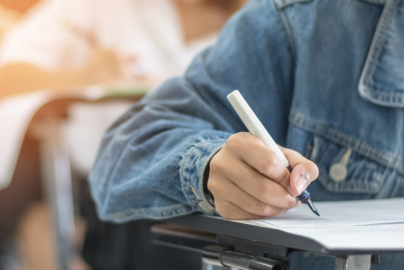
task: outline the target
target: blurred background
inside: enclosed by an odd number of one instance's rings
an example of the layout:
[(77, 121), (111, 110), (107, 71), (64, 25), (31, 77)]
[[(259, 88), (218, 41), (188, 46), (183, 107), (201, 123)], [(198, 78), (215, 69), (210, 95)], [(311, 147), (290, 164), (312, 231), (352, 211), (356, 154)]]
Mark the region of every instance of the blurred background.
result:
[[(67, 193), (73, 199), (74, 221), (66, 230), (73, 233), (68, 241), (73, 247), (73, 255), (69, 257), (68, 269), (91, 269), (91, 265), (82, 258), (82, 245), (90, 224), (97, 227), (96, 215), (85, 215), (86, 211), (95, 212), (87, 186), (86, 178), (93, 163), (102, 134), (113, 121), (135, 101), (166, 79), (183, 74), (195, 55), (214, 44), (222, 28), (230, 17), (246, 4), (247, 0), (0, 0), (0, 123), (2, 127), (0, 134), (0, 152), (4, 157), (0, 158), (14, 164), (9, 184), (4, 184), (0, 190), (0, 270), (60, 269), (56, 231), (60, 229), (55, 222), (55, 215), (68, 215), (69, 207), (59, 209), (54, 205), (57, 199), (49, 199), (49, 190), (44, 179), (44, 160), (41, 156), (45, 137), (37, 134), (49, 134), (47, 125), (36, 125), (26, 119), (36, 118), (35, 109), (23, 116), (18, 115), (27, 106), (43, 106), (53, 100), (64, 100), (62, 118), (66, 127), (57, 136), (62, 137), (68, 147), (70, 172), (66, 174), (73, 187), (71, 194)], [(13, 131), (21, 141), (14, 140), (16, 146), (11, 154), (1, 153), (7, 137), (15, 137)], [(25, 119), (27, 128), (15, 130), (10, 129), (18, 119)], [(57, 117), (52, 108), (44, 112), (42, 119)], [(38, 99), (45, 94), (47, 99)]]

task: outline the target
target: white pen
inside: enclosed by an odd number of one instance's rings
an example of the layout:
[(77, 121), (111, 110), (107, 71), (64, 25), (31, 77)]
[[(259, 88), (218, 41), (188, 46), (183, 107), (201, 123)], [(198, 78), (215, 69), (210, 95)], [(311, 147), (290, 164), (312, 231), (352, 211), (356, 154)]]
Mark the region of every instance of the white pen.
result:
[[(247, 128), (251, 134), (257, 137), (267, 146), (278, 156), (285, 167), (286, 167), (291, 173), (292, 169), (287, 159), (258, 118), (252, 110), (241, 94), (238, 90), (235, 90), (226, 97)], [(296, 198), (303, 203), (307, 204), (310, 208), (316, 215), (320, 216), (316, 208), (312, 202), (310, 194), (306, 189), (303, 193)]]

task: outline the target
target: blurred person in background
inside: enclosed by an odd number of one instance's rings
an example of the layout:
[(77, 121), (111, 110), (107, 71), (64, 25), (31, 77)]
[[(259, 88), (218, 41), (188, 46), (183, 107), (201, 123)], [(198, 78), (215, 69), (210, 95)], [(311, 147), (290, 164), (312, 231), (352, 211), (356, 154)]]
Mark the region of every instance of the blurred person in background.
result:
[(6, 36), (0, 55), (0, 96), (12, 95), (50, 87), (80, 86), (113, 81), (150, 77), (157, 78), (155, 85), (168, 76), (180, 75), (198, 51), (213, 43), (219, 30), (233, 12), (241, 6), (242, 0), (114, 0), (99, 1), (93, 0), (46, 0), (36, 6), (35, 10)]
[(38, 2), (38, 0), (0, 0), (0, 45), (3, 36), (5, 32), (13, 27), (30, 8)]
[[(208, 46), (214, 43), (221, 28), (231, 15), (244, 4), (246, 0), (61, 0), (43, 0), (32, 8), (15, 27), (4, 36), (0, 53), (0, 98), (37, 91), (48, 87), (56, 93), (62, 93), (76, 87), (105, 83), (121, 83), (129, 85), (143, 84), (149, 89), (170, 76), (181, 75), (194, 56)], [(10, 211), (3, 210), (21, 197), (31, 198), (19, 207), (25, 211), (17, 211), (22, 217), (11, 221), (13, 229), (18, 221), (19, 246), (26, 269), (55, 269), (55, 255), (52, 247), (51, 226), (47, 205), (38, 201), (39, 197), (25, 196), (32, 191), (23, 188), (30, 179), (21, 177), (13, 179), (12, 186), (20, 182), (10, 195), (9, 188), (0, 192), (0, 219), (2, 224)], [(103, 129), (126, 107), (114, 112), (99, 108), (85, 112), (88, 117), (77, 116), (79, 124), (72, 123), (71, 136), (73, 142), (84, 141), (81, 145), (92, 144), (94, 149), (84, 152), (82, 147), (72, 146), (73, 164), (76, 163), (83, 175), (90, 169), (99, 139), (93, 138), (102, 135), (81, 130), (84, 125), (96, 129)], [(83, 158), (83, 162), (74, 162), (76, 152), (78, 161), (82, 152), (90, 153), (90, 158)], [(84, 263), (76, 262), (74, 266), (77, 269), (86, 269)], [(3, 2), (14, 3), (19, 1), (10, 0)], [(43, 248), (38, 248), (40, 242)], [(87, 135), (86, 139), (80, 138)]]

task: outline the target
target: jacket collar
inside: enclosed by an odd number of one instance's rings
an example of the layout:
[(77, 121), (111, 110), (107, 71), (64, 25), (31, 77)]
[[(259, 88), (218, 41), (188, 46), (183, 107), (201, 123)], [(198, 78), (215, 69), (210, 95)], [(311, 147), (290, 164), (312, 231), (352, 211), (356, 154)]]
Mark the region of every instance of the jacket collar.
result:
[(386, 0), (385, 6), (377, 27), (366, 61), (361, 77), (358, 88), (361, 96), (370, 101), (381, 105), (395, 107), (404, 107), (404, 0)]

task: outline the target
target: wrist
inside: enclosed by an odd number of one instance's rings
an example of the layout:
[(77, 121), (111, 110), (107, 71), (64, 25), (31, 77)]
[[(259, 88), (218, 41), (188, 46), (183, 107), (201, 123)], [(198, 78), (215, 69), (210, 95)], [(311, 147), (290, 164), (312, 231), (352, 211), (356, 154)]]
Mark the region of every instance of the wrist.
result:
[[(207, 165), (204, 172), (203, 181), (203, 191), (206, 198), (210, 205), (214, 208), (215, 208), (214, 198), (213, 195), (208, 188), (208, 184), (210, 169), (210, 159)], [(219, 150), (220, 152), (220, 149)]]
[(189, 150), (184, 153), (180, 168), (180, 177), (182, 184), (184, 194), (190, 205), (198, 205), (201, 211), (207, 214), (212, 215), (216, 213), (212, 203), (212, 200), (208, 199), (207, 193), (205, 193), (207, 182), (206, 183), (209, 170), (208, 166), (211, 159), (224, 145), (228, 136), (226, 133), (215, 131), (214, 134), (210, 134), (202, 139), (198, 137), (198, 142), (190, 147)]

